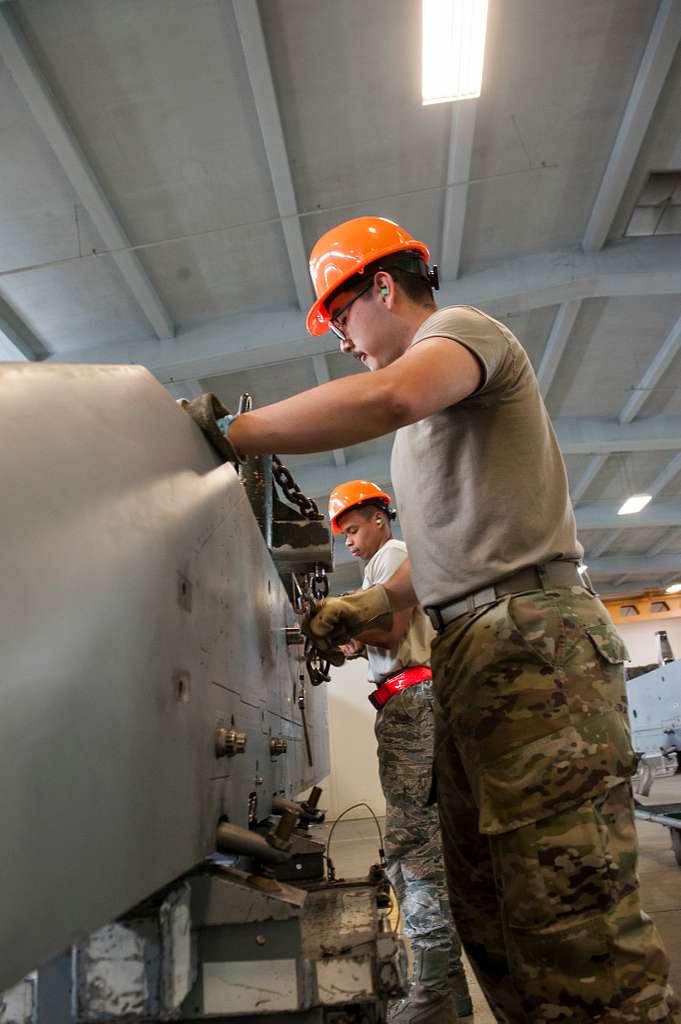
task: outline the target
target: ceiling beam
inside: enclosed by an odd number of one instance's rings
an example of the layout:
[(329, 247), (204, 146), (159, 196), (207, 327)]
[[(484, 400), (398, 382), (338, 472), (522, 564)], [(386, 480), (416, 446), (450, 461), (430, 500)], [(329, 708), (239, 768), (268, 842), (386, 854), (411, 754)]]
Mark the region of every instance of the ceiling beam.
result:
[(588, 566), (588, 571), (590, 575), (601, 578), (619, 576), (651, 578), (659, 577), (664, 578), (672, 572), (681, 570), (681, 552), (656, 556), (624, 554), (608, 556), (589, 561)]
[(583, 240), (583, 248), (587, 251), (599, 250), (604, 244), (628, 182), (681, 37), (681, 3), (677, 0), (662, 0), (638, 71)]
[(571, 496), (573, 504), (576, 505), (581, 499), (606, 462), (609, 454), (596, 455), (592, 458), (584, 471), (571, 490)]
[[(662, 0), (656, 18), (592, 212), (583, 242), (584, 251), (594, 251), (602, 248), (629, 179), (678, 43), (681, 38), (681, 4), (672, 0)], [(580, 308), (579, 300), (561, 304), (551, 331), (537, 375), (542, 396), (546, 397), (553, 381)]]
[[(650, 494), (653, 499), (681, 472), (681, 453), (678, 453), (645, 489), (645, 493)], [(621, 525), (589, 548), (588, 556), (590, 560), (603, 554), (607, 548), (619, 538), (623, 531), (623, 526)]]
[[(681, 4), (676, 0), (661, 0), (656, 17), (591, 215), (583, 241), (583, 249), (588, 252), (601, 249), (606, 239), (629, 179), (678, 44), (681, 39)], [(580, 308), (579, 300), (561, 304), (548, 340), (537, 375), (542, 396), (547, 397)]]
[(560, 305), (549, 335), (536, 376), (542, 397), (546, 398), (552, 384), (581, 306), (581, 300), (573, 300)]
[(308, 268), (308, 262), (300, 224), (290, 165), (257, 0), (232, 0), (247, 70), (252, 90), (264, 145), (298, 301), (301, 310), (306, 310), (314, 300)]
[[(324, 384), (331, 380), (326, 356), (322, 354), (313, 355), (313, 367), (318, 386)], [(347, 461), (344, 449), (341, 448), (333, 450), (333, 456), (336, 467), (345, 466)]]
[[(473, 304), (497, 315), (584, 298), (613, 295), (660, 294), (681, 293), (681, 237), (665, 236), (619, 242), (598, 253), (585, 254), (574, 249), (560, 250), (501, 262), (485, 270), (467, 273), (442, 288), (439, 297), (442, 305)], [(133, 343), (120, 342), (61, 353), (54, 361), (96, 363), (136, 362), (146, 366), (163, 381), (198, 379), (337, 350), (337, 344), (331, 333), (315, 339), (307, 335), (302, 314), (289, 310), (233, 314), (178, 333), (175, 339), (164, 341), (150, 340)]]
[(642, 377), (638, 386), (634, 388), (632, 394), (621, 411), (619, 418), (621, 424), (630, 423), (637, 415), (662, 377), (681, 348), (681, 316), (672, 328)]
[(32, 361), (46, 359), (48, 351), (40, 340), (6, 300), (0, 296), (0, 361)]
[(598, 420), (567, 418), (559, 418), (553, 423), (563, 454), (608, 454), (616, 452), (653, 451), (678, 451), (681, 447), (681, 416), (655, 416), (631, 423), (621, 424), (616, 420)]
[(603, 537), (600, 540), (589, 546), (588, 550), (585, 555), (590, 567), (593, 561), (600, 556), (620, 537), (623, 532), (622, 526), (611, 530)]
[(676, 530), (668, 531), (654, 544), (650, 547), (646, 553), (647, 556), (654, 556), (659, 554), (676, 544), (681, 547), (681, 528)]
[[(632, 422), (649, 396), (650, 392), (662, 378), (674, 358), (681, 348), (681, 316), (663, 343), (644, 375), (639, 386), (626, 403), (619, 416), (620, 425), (626, 425)], [(645, 493), (649, 493), (653, 498), (681, 472), (681, 454), (677, 454), (647, 488)], [(615, 542), (623, 531), (619, 528), (612, 531), (593, 545), (588, 552), (590, 560), (603, 554), (611, 544)]]
[[(82, 205), (88, 212), (106, 248), (111, 250), (130, 249), (130, 243), (64, 113), (60, 108), (48, 82), (28, 44), (16, 18), (10, 6), (1, 6), (0, 11), (0, 54), (15, 83), (63, 169)], [(112, 257), (125, 281), (158, 338), (171, 338), (175, 333), (171, 318), (135, 252), (115, 252)]]
[(477, 107), (477, 99), (469, 99), (451, 103), (451, 114), (447, 172), (442, 224), (440, 274), (443, 281), (455, 280), (459, 276), (459, 272), (467, 203)]

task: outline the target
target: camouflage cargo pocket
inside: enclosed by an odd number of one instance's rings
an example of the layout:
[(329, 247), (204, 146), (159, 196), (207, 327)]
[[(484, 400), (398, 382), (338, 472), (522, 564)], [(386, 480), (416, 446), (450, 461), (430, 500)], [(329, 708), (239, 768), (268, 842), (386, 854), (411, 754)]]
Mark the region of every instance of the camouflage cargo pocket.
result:
[[(579, 922), (600, 918), (626, 890), (622, 883), (617, 845), (610, 833), (605, 809), (611, 794), (604, 794), (538, 823), (532, 823), (509, 833), (495, 837), (491, 844), (495, 873), (501, 889), (505, 920), (510, 927), (520, 929), (537, 929), (553, 925), (573, 927)], [(627, 787), (619, 786), (619, 793), (628, 801)], [(616, 804), (618, 790), (613, 790)], [(591, 941), (596, 937), (589, 931)]]
[(614, 711), (599, 715), (585, 716), (554, 732), (507, 754), (480, 768), (478, 798), (480, 832), (493, 835), (517, 829), (581, 803), (616, 785), (634, 772), (634, 759), (626, 720), (621, 713)]

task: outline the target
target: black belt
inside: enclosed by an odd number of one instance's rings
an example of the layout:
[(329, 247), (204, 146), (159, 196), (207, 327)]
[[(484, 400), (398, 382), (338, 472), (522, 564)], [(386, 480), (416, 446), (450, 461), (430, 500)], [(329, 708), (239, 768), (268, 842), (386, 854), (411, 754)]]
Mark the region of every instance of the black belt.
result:
[(544, 564), (526, 567), (491, 585), (452, 601), (424, 608), (435, 630), (441, 632), (455, 619), (465, 614), (469, 614), (507, 595), (542, 589), (551, 589), (558, 587), (580, 586), (591, 591), (591, 586), (586, 574), (578, 571), (577, 562), (564, 560), (555, 560)]

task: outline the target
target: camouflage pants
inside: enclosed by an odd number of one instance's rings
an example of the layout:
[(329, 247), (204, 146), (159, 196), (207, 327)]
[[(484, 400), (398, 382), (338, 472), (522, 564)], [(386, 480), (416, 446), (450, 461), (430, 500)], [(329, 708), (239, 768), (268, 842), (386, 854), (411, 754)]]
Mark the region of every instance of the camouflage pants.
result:
[(601, 602), (579, 587), (514, 595), (454, 621), (434, 642), (432, 659), (436, 700), (436, 775), (447, 877), (454, 918), (467, 953), (498, 1020), (536, 1024), (596, 1021), (606, 1024), (681, 1021), (678, 1002), (668, 985), (668, 960), (653, 924), (641, 909), (638, 890), (636, 837), (628, 776), (633, 772), (622, 665), (626, 652)]
[(377, 715), (375, 730), (378, 743), (379, 774), (386, 801), (385, 850), (389, 876), (397, 894), (405, 932), (414, 950), (447, 949), (451, 951), (453, 961), (460, 961), (460, 943), (451, 917), (442, 858), (441, 839), (437, 808), (426, 806), (431, 783), (434, 730), (432, 684), (428, 682), (415, 685), (392, 697)]

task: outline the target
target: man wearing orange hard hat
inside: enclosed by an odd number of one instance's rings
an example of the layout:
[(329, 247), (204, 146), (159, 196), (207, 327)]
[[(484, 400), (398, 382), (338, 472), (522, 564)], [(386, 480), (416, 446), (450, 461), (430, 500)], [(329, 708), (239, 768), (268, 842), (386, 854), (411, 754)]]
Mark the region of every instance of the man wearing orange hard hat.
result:
[(388, 583), (322, 602), (304, 627), (322, 650), (371, 628), (389, 629), (395, 614), (419, 601), (437, 631), (431, 654), (436, 713), (435, 769), (448, 885), (454, 918), (466, 951), (498, 1020), (518, 1022), (681, 1022), (679, 1003), (668, 984), (668, 960), (655, 927), (640, 907), (633, 805), (629, 780), (634, 770), (623, 675), (626, 651), (605, 609), (578, 570), (581, 555), (563, 460), (526, 351), (505, 324), (470, 306), (435, 307), (432, 290), (438, 283), (425, 245), (395, 223), (380, 217), (359, 217), (328, 231), (312, 249), (310, 268), (317, 298), (306, 320), (311, 334), (334, 331), (342, 349), (373, 372), (333, 381), (282, 402), (237, 417), (226, 430), (235, 454), (319, 452), (348, 446), (397, 431), (390, 470), (409, 558)]
[[(347, 656), (367, 655), (369, 680), (375, 688), (368, 698), (377, 711), (375, 730), (378, 747), (379, 776), (386, 802), (385, 852), (388, 872), (399, 902), (405, 932), (413, 954), (413, 973), (407, 998), (390, 1010), (390, 1024), (451, 1024), (473, 1011), (461, 957), (461, 945), (449, 911), (437, 809), (427, 804), (430, 789), (434, 736), (434, 723), (430, 651), (433, 629), (423, 610), (417, 605), (394, 614), (390, 630), (366, 630), (342, 649)], [(363, 589), (388, 581), (407, 558), (406, 545), (392, 536), (391, 521), (395, 516), (389, 495), (373, 482), (354, 480), (338, 485), (329, 497), (329, 519), (334, 533), (343, 536), (349, 552), (364, 563)]]

